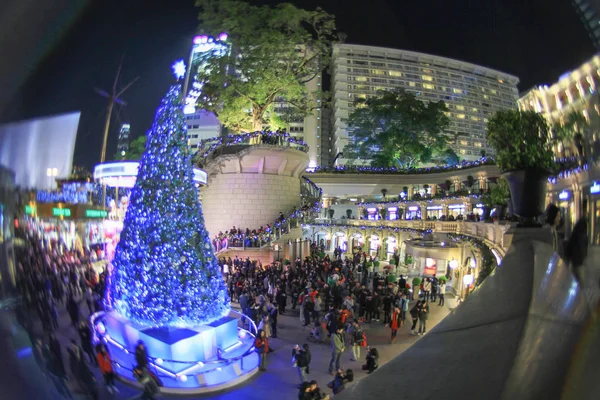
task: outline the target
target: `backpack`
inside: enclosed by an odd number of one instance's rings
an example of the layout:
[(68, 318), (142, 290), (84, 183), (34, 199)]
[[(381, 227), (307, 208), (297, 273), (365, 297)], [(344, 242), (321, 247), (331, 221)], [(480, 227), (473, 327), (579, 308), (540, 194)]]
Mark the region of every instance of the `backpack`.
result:
[(302, 294), (298, 299), (298, 305), (301, 305), (303, 302), (305, 295), (306, 294)]
[(310, 312), (314, 311), (314, 306), (315, 306), (314, 302), (310, 296), (308, 298), (305, 306), (306, 310)]
[(354, 332), (354, 341), (357, 343), (361, 344), (361, 343), (364, 339), (363, 335), (363, 331), (359, 328), (358, 330)]

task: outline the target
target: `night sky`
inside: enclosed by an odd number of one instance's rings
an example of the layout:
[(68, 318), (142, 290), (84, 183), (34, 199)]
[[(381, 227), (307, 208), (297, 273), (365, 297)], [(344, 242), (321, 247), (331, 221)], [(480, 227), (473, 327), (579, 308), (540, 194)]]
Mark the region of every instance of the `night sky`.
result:
[[(112, 84), (120, 58), (124, 55), (124, 63), (120, 84), (121, 88), (136, 77), (141, 77), (122, 97), (128, 104), (127, 108), (116, 108), (108, 146), (107, 159), (115, 153), (118, 128), (122, 122), (131, 122), (133, 137), (143, 134), (150, 128), (157, 105), (168, 87), (173, 81), (170, 66), (174, 60), (186, 57), (197, 26), (197, 11), (194, 7), (194, 0), (92, 0), (84, 10), (65, 23), (63, 37), (52, 46), (0, 117), (6, 121), (80, 110), (82, 114), (75, 153), (74, 165), (82, 164), (90, 168), (99, 161), (106, 102), (93, 91), (96, 87), (108, 90)], [(521, 81), (519, 88), (522, 92), (534, 85), (555, 82), (559, 76), (592, 56), (595, 50), (569, 0), (465, 0), (450, 2), (446, 0), (402, 1), (299, 0), (291, 2), (300, 7), (310, 9), (320, 6), (336, 16), (338, 30), (347, 33), (347, 43), (363, 44), (405, 49), (449, 57), (485, 66), (518, 76)], [(274, 4), (278, 1), (250, 1), (254, 4)], [(24, 49), (29, 43), (21, 43)]]

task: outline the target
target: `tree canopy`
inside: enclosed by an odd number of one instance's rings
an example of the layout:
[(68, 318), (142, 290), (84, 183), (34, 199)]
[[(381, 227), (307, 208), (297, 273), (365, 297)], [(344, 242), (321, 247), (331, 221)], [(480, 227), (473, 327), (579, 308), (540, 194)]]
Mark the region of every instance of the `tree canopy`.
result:
[(357, 158), (371, 160), (373, 166), (413, 168), (422, 163), (430, 162), (434, 156), (452, 159), (452, 153), (447, 152), (448, 148), (448, 140), (444, 131), (449, 125), (449, 118), (443, 113), (447, 111), (446, 105), (443, 101), (433, 102), (422, 102), (414, 94), (399, 90), (380, 92), (378, 96), (367, 99), (359, 99), (356, 104), (356, 109), (350, 114), (347, 123), (353, 142), (344, 149), (344, 157), (349, 158)]
[(266, 6), (253, 6), (243, 1), (227, 0), (199, 0), (195, 3), (200, 9), (200, 32), (209, 35), (215, 35), (225, 31), (228, 35), (229, 51), (225, 54), (202, 53), (198, 70), (198, 80), (203, 86), (197, 106), (214, 112), (222, 123), (234, 132), (260, 130), (267, 125), (273, 128), (287, 128), (290, 122), (300, 119), (321, 105), (318, 100), (324, 101), (326, 95), (320, 90), (308, 91), (306, 84), (315, 78), (328, 65), (335, 31), (335, 19), (319, 7), (314, 11), (300, 9), (289, 3), (282, 3), (274, 7)]
[(508, 109), (496, 111), (490, 118), (486, 130), (487, 141), (495, 150), (496, 154), (495, 158), (500, 171), (507, 171), (521, 169), (541, 169), (552, 172), (555, 168), (554, 157), (552, 149), (554, 142), (547, 122), (544, 116), (533, 111), (524, 111)]
[(142, 155), (145, 151), (147, 140), (148, 139), (147, 135), (143, 135), (130, 142), (128, 151), (123, 156), (121, 153), (117, 152), (114, 157), (117, 160), (140, 160)]
[(583, 158), (583, 145), (586, 129), (589, 128), (589, 124), (582, 112), (571, 112), (567, 117), (563, 124), (555, 124), (550, 128), (552, 129), (555, 141), (561, 143), (561, 152), (564, 153), (567, 148), (575, 147), (580, 158)]

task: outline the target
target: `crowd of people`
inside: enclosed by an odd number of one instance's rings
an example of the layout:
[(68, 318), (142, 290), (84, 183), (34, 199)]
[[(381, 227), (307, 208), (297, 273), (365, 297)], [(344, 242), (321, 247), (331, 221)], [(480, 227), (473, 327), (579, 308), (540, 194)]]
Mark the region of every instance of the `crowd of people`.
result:
[[(398, 278), (387, 270), (381, 274), (370, 267), (376, 261), (356, 247), (347, 258), (341, 251), (336, 251), (333, 257), (324, 254), (322, 245), (312, 243), (310, 256), (303, 260), (297, 259), (294, 264), (279, 261), (268, 265), (238, 257), (219, 260), (232, 300), (238, 302), (243, 313), (254, 323), (246, 326), (256, 333), (255, 349), (260, 359), (259, 368), (263, 371), (268, 368), (269, 340), (278, 336), (278, 317), (291, 309), (299, 310), (299, 323), (310, 330), (307, 342), (330, 345), (331, 355), (328, 370), (333, 377), (328, 386), (335, 395), (344, 390), (345, 384), (354, 379), (354, 370), (341, 368), (347, 347), (351, 349), (351, 361), (360, 362), (363, 347), (365, 351), (363, 362), (355, 367), (368, 373), (375, 371), (379, 365), (378, 349), (368, 346), (363, 325), (381, 323), (390, 328), (390, 342), (394, 344), (399, 329), (404, 326), (408, 315), (412, 317), (411, 333), (415, 333), (419, 323), (418, 334), (425, 334), (430, 301), (435, 302), (437, 295), (443, 305), (443, 282), (436, 279), (425, 280), (420, 290), (424, 297), (410, 308), (411, 288), (404, 276)], [(103, 301), (108, 271), (95, 271), (89, 253), (68, 249), (59, 242), (46, 241), (32, 234), (22, 234), (25, 244), (18, 252), (18, 287), (24, 300), (17, 315), (31, 337), (33, 354), (41, 369), (53, 382), (58, 393), (70, 399), (73, 387), (94, 399), (99, 397), (94, 369), (98, 369), (109, 392), (116, 392), (113, 365), (109, 351), (103, 344), (94, 344), (92, 329), (88, 321), (90, 315), (103, 309)], [(291, 348), (293, 362), (298, 371), (301, 399), (326, 399), (324, 391), (309, 377), (312, 359), (309, 343)], [(136, 350), (135, 375), (144, 388), (144, 398), (151, 399), (159, 392), (157, 379), (148, 368), (146, 350), (141, 342)], [(63, 309), (68, 316), (69, 327), (59, 317)], [(59, 340), (67, 331), (69, 344)]]
[[(299, 309), (299, 323), (311, 329), (307, 341), (330, 346), (331, 354), (328, 370), (333, 379), (328, 386), (335, 393), (341, 392), (346, 384), (354, 378), (353, 369), (342, 369), (343, 357), (347, 347), (351, 347), (351, 361), (361, 362), (361, 348), (365, 350), (363, 363), (358, 366), (367, 373), (375, 371), (379, 365), (379, 354), (376, 348), (368, 346), (363, 325), (381, 323), (390, 329), (390, 343), (395, 343), (398, 330), (405, 325), (408, 316), (412, 318), (411, 334), (422, 335), (427, 332), (427, 322), (430, 311), (429, 302), (434, 302), (439, 294), (441, 305), (445, 291), (445, 282), (436, 278), (425, 279), (422, 287), (416, 289), (423, 297), (411, 305), (412, 292), (405, 276), (398, 277), (386, 269), (381, 274), (368, 267), (375, 261), (357, 248), (353, 249), (351, 257), (342, 258), (343, 253), (335, 251), (334, 256), (324, 255), (322, 245), (312, 243), (310, 256), (302, 260), (296, 259), (293, 268), (291, 263), (278, 261), (265, 266), (257, 260), (223, 258), (219, 260), (232, 300), (239, 303), (241, 310), (257, 327), (255, 348), (260, 358), (260, 370), (264, 372), (268, 368), (269, 340), (277, 337), (278, 315), (289, 313), (289, 309)], [(314, 380), (309, 380), (312, 357), (309, 342), (292, 349), (293, 364), (297, 369), (300, 382), (299, 399), (321, 399), (327, 397)]]
[(257, 229), (239, 229), (234, 226), (228, 231), (224, 233), (220, 231), (213, 239), (213, 246), (217, 252), (229, 248), (255, 247), (257, 248), (269, 243), (273, 233), (273, 228), (268, 224)]
[[(94, 343), (92, 328), (88, 321), (91, 314), (102, 310), (107, 276), (106, 268), (98, 273), (91, 262), (96, 258), (92, 251), (69, 250), (63, 243), (53, 240), (46, 240), (31, 232), (18, 229), (16, 233), (24, 242), (16, 249), (17, 269), (17, 285), (22, 301), (16, 311), (17, 319), (27, 332), (32, 344), (32, 353), (43, 375), (50, 379), (59, 395), (65, 398), (73, 398), (73, 390), (93, 399), (99, 399), (98, 383), (94, 371), (97, 368), (109, 393), (118, 392), (111, 356), (106, 346), (102, 342)], [(154, 399), (157, 392), (156, 377), (147, 367), (147, 352), (141, 342), (136, 350), (137, 365), (134, 372), (144, 387), (141, 399)], [(68, 326), (59, 318), (63, 309), (68, 316)], [(60, 339), (65, 337), (65, 331), (68, 337), (68, 344), (62, 343)]]

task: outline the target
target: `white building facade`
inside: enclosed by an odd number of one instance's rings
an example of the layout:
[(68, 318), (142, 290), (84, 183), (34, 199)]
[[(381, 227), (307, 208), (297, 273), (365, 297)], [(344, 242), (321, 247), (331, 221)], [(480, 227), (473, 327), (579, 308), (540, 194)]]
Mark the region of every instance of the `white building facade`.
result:
[[(345, 121), (354, 109), (354, 100), (376, 96), (378, 91), (384, 90), (403, 89), (416, 95), (424, 101), (445, 101), (449, 109), (450, 126), (447, 131), (451, 145), (461, 159), (472, 160), (480, 158), (483, 150), (488, 155), (493, 154), (493, 150), (486, 143), (485, 132), (488, 119), (498, 109), (517, 109), (518, 92), (517, 85), (520, 79), (511, 75), (469, 63), (432, 55), (403, 50), (348, 44), (339, 44), (334, 46), (331, 71), (332, 75), (331, 89), (332, 95), (332, 127), (334, 139), (333, 153), (343, 152), (344, 148), (351, 140)], [(336, 163), (343, 165), (348, 161), (342, 157)]]
[(188, 128), (187, 132), (188, 144), (191, 150), (195, 152), (198, 148), (198, 145), (200, 141), (207, 139), (221, 136), (223, 128), (219, 120), (212, 112), (204, 110), (196, 110), (193, 114), (189, 114), (185, 116)]
[(593, 141), (598, 141), (597, 132), (600, 127), (600, 100), (598, 94), (598, 87), (600, 83), (600, 54), (596, 55), (575, 69), (561, 75), (558, 81), (550, 85), (542, 85), (534, 87), (523, 94), (518, 102), (520, 110), (532, 110), (543, 114), (550, 123), (564, 124), (571, 113), (581, 112), (592, 127)]

